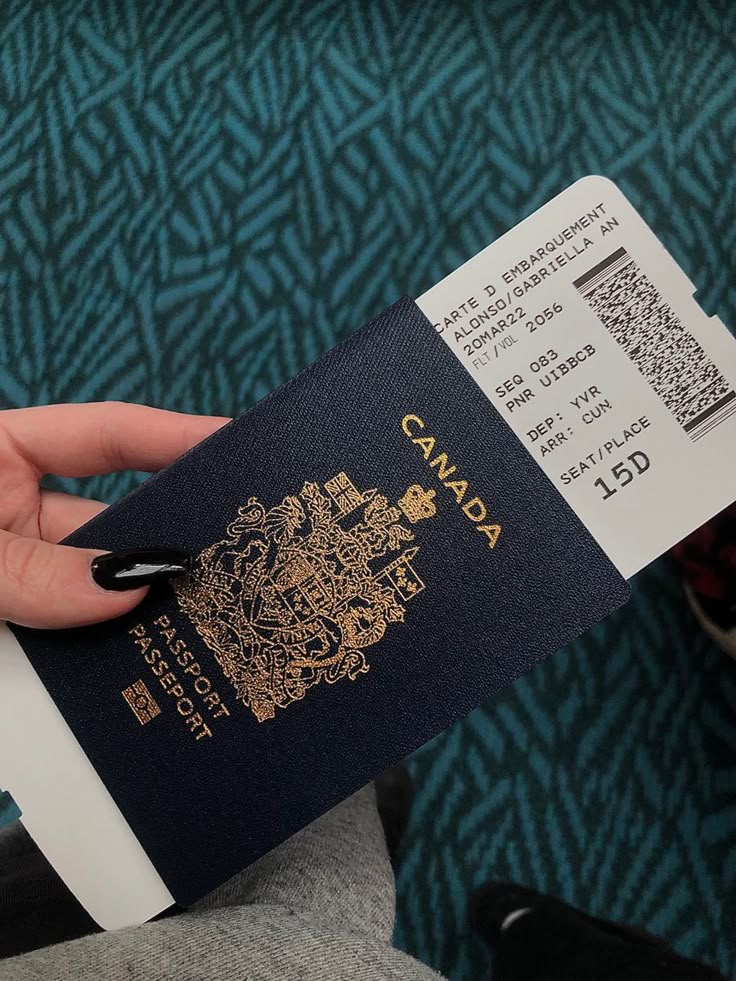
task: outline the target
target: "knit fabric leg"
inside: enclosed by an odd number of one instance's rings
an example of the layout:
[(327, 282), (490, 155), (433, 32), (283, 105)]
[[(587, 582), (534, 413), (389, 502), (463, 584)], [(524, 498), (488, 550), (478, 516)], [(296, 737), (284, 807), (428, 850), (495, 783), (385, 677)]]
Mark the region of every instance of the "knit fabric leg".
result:
[(161, 981), (174, 977), (179, 981), (322, 981), (329, 978), (356, 981), (441, 981), (435, 972), (391, 947), (394, 910), (394, 882), (371, 786), (354, 796), (199, 902), (191, 911), (137, 927), (85, 937), (0, 961), (0, 981), (100, 981)]
[(195, 908), (202, 910), (226, 906), (249, 904), (276, 905), (317, 914), (348, 930), (390, 941), (393, 932), (395, 912), (395, 884), (381, 823), (376, 809), (374, 789), (372, 783), (342, 803), (200, 901)]

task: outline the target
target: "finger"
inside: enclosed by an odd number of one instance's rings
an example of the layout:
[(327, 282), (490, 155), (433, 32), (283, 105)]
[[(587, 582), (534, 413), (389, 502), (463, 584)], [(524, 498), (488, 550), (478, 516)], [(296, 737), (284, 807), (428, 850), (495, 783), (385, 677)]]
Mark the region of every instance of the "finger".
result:
[(43, 490), (41, 494), (41, 503), (39, 517), (40, 537), (49, 542), (56, 543), (60, 541), (105, 509), (107, 505), (98, 501), (58, 492)]
[(90, 569), (91, 560), (101, 552), (56, 545), (37, 539), (21, 537), (0, 530), (0, 619), (27, 626), (43, 628), (62, 628), (85, 625), (110, 619), (122, 615), (137, 605), (145, 596), (147, 589), (141, 588), (125, 592), (105, 591), (93, 581)]
[(51, 473), (63, 476), (85, 476), (131, 469), (153, 472), (165, 467), (184, 452), (229, 421), (222, 417), (196, 416), (121, 402), (49, 405), (0, 412), (0, 429), (4, 430), (16, 450), (42, 474)]

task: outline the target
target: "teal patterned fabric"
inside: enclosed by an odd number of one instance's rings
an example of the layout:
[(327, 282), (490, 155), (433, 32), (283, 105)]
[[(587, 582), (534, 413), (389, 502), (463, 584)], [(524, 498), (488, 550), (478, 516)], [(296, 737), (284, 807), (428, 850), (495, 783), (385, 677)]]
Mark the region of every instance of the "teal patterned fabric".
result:
[[(239, 413), (405, 292), (417, 295), (578, 177), (595, 171), (616, 180), (699, 287), (702, 306), (736, 325), (736, 4), (714, 0), (578, 0), (467, 2), (164, 0), (6, 0), (0, 12), (0, 398), (3, 406), (110, 398), (142, 401), (185, 411)], [(736, 875), (736, 680), (733, 667), (697, 631), (666, 559), (636, 579), (631, 606), (416, 754), (410, 765), (420, 787), (399, 876), (398, 943), (457, 980), (484, 976), (487, 957), (466, 926), (466, 891), (491, 876), (512, 878), (549, 890), (600, 914), (638, 922), (730, 973), (736, 969), (733, 940)], [(137, 479), (128, 475), (65, 484), (110, 501)]]

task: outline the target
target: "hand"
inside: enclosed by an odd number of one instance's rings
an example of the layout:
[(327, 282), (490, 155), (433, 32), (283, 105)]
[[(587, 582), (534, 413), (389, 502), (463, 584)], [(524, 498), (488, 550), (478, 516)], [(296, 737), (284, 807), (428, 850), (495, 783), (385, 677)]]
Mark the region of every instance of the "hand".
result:
[(57, 545), (60, 540), (106, 507), (99, 502), (41, 489), (39, 483), (42, 475), (81, 476), (132, 469), (154, 471), (164, 467), (229, 420), (223, 418), (190, 416), (138, 405), (111, 402), (79, 405), (56, 405), (0, 411), (0, 619), (34, 627), (57, 628), (89, 624), (119, 616), (139, 604), (148, 587), (124, 592), (107, 591), (96, 584), (91, 575), (91, 561), (102, 552)]

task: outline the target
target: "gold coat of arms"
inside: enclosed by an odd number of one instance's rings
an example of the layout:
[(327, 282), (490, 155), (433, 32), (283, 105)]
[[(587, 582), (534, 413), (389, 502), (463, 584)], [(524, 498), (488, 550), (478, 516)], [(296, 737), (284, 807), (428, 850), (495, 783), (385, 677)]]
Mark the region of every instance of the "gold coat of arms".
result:
[(343, 471), (323, 485), (306, 481), (300, 492), (268, 510), (255, 498), (250, 498), (227, 528), (227, 537), (200, 552), (191, 575), (175, 585), (178, 603), (217, 660), (241, 700), (260, 722), (274, 717), (277, 708), (285, 708), (304, 697), (309, 688), (321, 683), (353, 680), (370, 669), (364, 651), (381, 640), (391, 623), (404, 621), (406, 604), (426, 587), (412, 565), (420, 549), (414, 544), (414, 533), (402, 520), (411, 524), (435, 514), (434, 493), (413, 484), (395, 506), (374, 489), (360, 493)]

